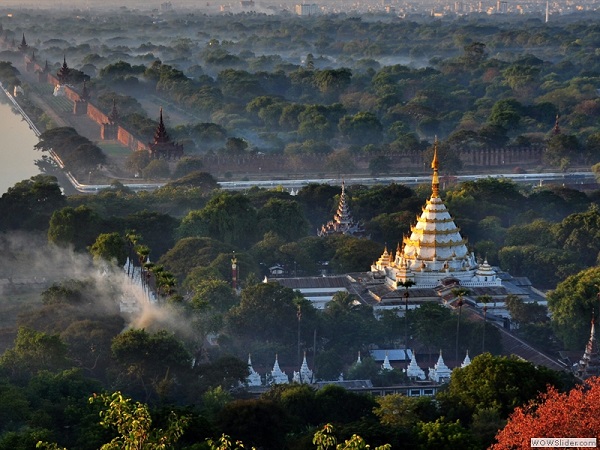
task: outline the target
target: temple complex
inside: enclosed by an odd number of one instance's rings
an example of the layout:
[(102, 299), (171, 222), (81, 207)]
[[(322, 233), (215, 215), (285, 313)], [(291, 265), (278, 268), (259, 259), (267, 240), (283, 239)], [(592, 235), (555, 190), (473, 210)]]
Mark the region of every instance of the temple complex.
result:
[(341, 234), (359, 237), (365, 237), (365, 230), (363, 225), (352, 218), (348, 204), (345, 191), (345, 183), (342, 181), (342, 189), (337, 210), (332, 220), (323, 225), (317, 233), (319, 237), (335, 234)]
[(183, 145), (172, 142), (166, 130), (163, 119), (163, 111), (161, 107), (159, 122), (154, 134), (154, 139), (152, 143), (148, 143), (150, 157), (154, 159), (177, 159), (183, 157)]

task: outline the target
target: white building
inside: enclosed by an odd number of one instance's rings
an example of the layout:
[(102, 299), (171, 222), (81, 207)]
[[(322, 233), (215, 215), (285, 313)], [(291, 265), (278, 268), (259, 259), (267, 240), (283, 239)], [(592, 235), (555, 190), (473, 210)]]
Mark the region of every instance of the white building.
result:
[(304, 4), (296, 4), (295, 7), (295, 12), (297, 15), (304, 16), (312, 16), (317, 14), (321, 11), (318, 5), (313, 3), (314, 4), (306, 4), (302, 3)]

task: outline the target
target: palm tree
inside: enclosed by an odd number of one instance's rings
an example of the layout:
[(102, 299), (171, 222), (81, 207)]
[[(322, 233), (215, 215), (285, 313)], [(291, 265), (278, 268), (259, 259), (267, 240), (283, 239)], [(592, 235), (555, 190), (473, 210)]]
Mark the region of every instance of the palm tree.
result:
[(483, 324), (482, 343), (482, 353), (485, 353), (485, 343), (486, 325), (487, 307), (487, 303), (492, 301), (493, 298), (489, 295), (485, 294), (487, 295), (482, 295), (478, 297), (478, 302), (480, 302), (484, 304), (483, 309), (483, 316), (484, 320)]
[(464, 303), (463, 297), (469, 294), (469, 290), (465, 288), (454, 288), (451, 292), (458, 300), (456, 304), (459, 310), (458, 314), (457, 323), (456, 341), (455, 360), (458, 364), (459, 346), (460, 321), (461, 317), (462, 307)]
[(405, 288), (404, 299), (405, 297), (405, 313), (404, 317), (405, 327), (405, 337), (404, 341), (405, 347), (405, 352), (408, 348), (408, 308), (409, 288), (415, 285), (415, 282), (411, 280), (405, 280), (407, 281), (398, 282), (398, 285)]

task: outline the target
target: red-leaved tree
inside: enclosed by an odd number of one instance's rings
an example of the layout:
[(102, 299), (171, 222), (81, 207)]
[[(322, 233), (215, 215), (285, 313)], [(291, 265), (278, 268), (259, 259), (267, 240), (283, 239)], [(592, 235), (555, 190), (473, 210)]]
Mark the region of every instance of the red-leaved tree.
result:
[(550, 387), (547, 393), (541, 394), (537, 400), (524, 407), (517, 407), (510, 417), (508, 423), (496, 436), (497, 443), (492, 446), (490, 450), (501, 450), (530, 449), (530, 438), (597, 438), (600, 442), (600, 377), (594, 377), (589, 379), (583, 384), (576, 387), (567, 393), (560, 393), (554, 388)]

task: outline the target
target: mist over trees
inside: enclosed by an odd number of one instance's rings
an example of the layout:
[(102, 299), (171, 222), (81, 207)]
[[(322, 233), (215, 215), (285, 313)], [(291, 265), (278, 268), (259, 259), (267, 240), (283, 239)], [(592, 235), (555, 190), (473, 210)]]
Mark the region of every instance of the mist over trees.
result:
[[(340, 15), (303, 18), (252, 13), (213, 16), (172, 13), (157, 16), (124, 8), (116, 12), (77, 11), (73, 14), (22, 9), (11, 18), (0, 16), (5, 43), (25, 32), (34, 51), (57, 71), (64, 56), (81, 80), (88, 76), (94, 102), (107, 112), (117, 103), (124, 125), (150, 140), (156, 125), (156, 104), (167, 103), (180, 113), (170, 135), (184, 144), (189, 157), (169, 166), (132, 152), (125, 165), (132, 172), (169, 181), (157, 191), (136, 193), (117, 183), (93, 196), (64, 196), (55, 177), (40, 175), (16, 184), (0, 197), (0, 279), (8, 281), (1, 286), (0, 449), (32, 449), (39, 440), (85, 450), (119, 437), (98, 424), (99, 404), (88, 401), (91, 392), (121, 392), (134, 399), (145, 418), (149, 407), (158, 427), (169, 427), (171, 410), (189, 422), (175, 448), (203, 449), (207, 438), (218, 439), (223, 432), (263, 449), (310, 448), (313, 435), (326, 422), (334, 422), (338, 442), (357, 433), (373, 444), (437, 449), (452, 442), (468, 448), (486, 448), (508, 419), (507, 435), (527, 410), (518, 410), (550, 385), (566, 391), (573, 381), (516, 359), (494, 356), (502, 351), (497, 329), (464, 318), (460, 351), (471, 350), (472, 365), (457, 371), (439, 401), (393, 396), (377, 399), (331, 386), (318, 390), (300, 385), (273, 388), (259, 398), (249, 399), (240, 384), (246, 379), (248, 352), (262, 374), (270, 370), (275, 358), (296, 371), (305, 350), (318, 378), (365, 377), (380, 385), (404, 382), (406, 375), (397, 370), (385, 372), (369, 357), (356, 364), (357, 351), (396, 346), (403, 338), (403, 321), (392, 313), (375, 320), (371, 307), (355, 303), (351, 293), (338, 293), (322, 312), (293, 290), (261, 280), (275, 264), (294, 277), (367, 270), (388, 243), (392, 249), (408, 231), (431, 189), (428, 185), (411, 188), (395, 184), (345, 187), (352, 214), (364, 223), (370, 240), (341, 236), (317, 237), (314, 232), (335, 214), (341, 187), (309, 183), (292, 196), (281, 187), (233, 192), (220, 190), (217, 180), (234, 174), (208, 172), (204, 157), (224, 161), (283, 154), (291, 164), (283, 170), (302, 174), (305, 159), (315, 158), (321, 170), (341, 176), (362, 169), (378, 175), (405, 168), (415, 155), (429, 162), (435, 135), (444, 175), (466, 169), (459, 152), (495, 148), (544, 149), (541, 166), (565, 170), (599, 163), (597, 21), (596, 12), (557, 18), (548, 25), (534, 17), (469, 17), (442, 20)], [(589, 321), (597, 299), (600, 222), (597, 191), (585, 193), (567, 186), (525, 186), (497, 177), (453, 185), (450, 177), (441, 195), (478, 259), (530, 279), (537, 288), (554, 290), (549, 296), (550, 317), (509, 297), (507, 302), (522, 334), (550, 353), (560, 348), (582, 349), (589, 334)], [(409, 312), (411, 335), (432, 352), (453, 350), (456, 316), (438, 304)], [(60, 147), (66, 160), (85, 174), (108, 162), (94, 144), (62, 126), (44, 132), (38, 148)], [(156, 293), (158, 306), (123, 315), (119, 303), (127, 296), (135, 265), (144, 290)], [(0, 62), (0, 79), (9, 86), (21, 83), (14, 65)], [(236, 256), (239, 294), (231, 286), (231, 261)], [(489, 354), (479, 352), (483, 329), (487, 334)], [(0, 56), (9, 60), (23, 57), (12, 48)], [(565, 398), (551, 390), (545, 400)]]

